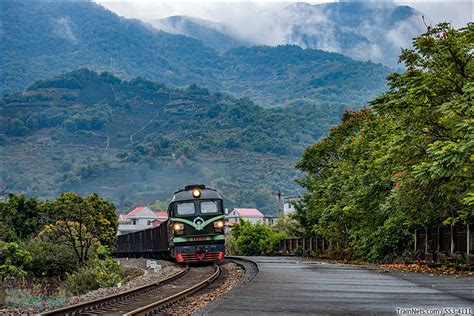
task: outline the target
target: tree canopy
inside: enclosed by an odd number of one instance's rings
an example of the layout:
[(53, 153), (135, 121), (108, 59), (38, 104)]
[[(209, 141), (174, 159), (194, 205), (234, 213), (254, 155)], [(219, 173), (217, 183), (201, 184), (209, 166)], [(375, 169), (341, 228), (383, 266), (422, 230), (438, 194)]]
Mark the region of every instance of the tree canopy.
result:
[(6, 202), (0, 202), (1, 219), (0, 224), (0, 241), (9, 242), (15, 242), (42, 243), (49, 243), (45, 249), (51, 245), (58, 244), (68, 247), (75, 253), (77, 265), (81, 265), (89, 259), (89, 253), (93, 246), (106, 246), (110, 248), (114, 247), (117, 231), (118, 221), (114, 205), (94, 193), (84, 197), (74, 193), (68, 192), (61, 194), (57, 199), (50, 201), (41, 201), (33, 198), (28, 199), (23, 195), (10, 194)]
[(308, 190), (298, 207), (297, 217), (309, 233), (318, 233), (328, 238), (340, 241), (347, 251), (358, 256), (372, 260), (386, 260), (400, 255), (409, 248), (412, 239), (411, 228), (467, 222), (474, 219), (474, 132), (473, 75), (472, 49), (474, 34), (474, 26), (471, 22), (466, 28), (454, 29), (447, 22), (429, 30), (413, 41), (414, 49), (403, 51), (399, 59), (408, 67), (404, 73), (394, 73), (389, 76), (390, 90), (371, 102), (371, 107), (356, 112), (346, 111), (341, 124), (331, 129), (327, 137), (307, 148), (297, 167), (306, 172), (304, 177), (298, 182)]

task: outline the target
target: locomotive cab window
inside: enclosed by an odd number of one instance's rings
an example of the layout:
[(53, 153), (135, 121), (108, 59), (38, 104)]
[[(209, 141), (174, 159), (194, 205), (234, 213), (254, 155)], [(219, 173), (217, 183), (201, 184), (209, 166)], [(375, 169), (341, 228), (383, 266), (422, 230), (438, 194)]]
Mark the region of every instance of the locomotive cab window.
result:
[(218, 207), (218, 201), (202, 201), (200, 205), (202, 214), (207, 214), (218, 213), (219, 208)]
[(177, 215), (191, 215), (195, 214), (195, 206), (193, 202), (190, 202), (186, 203), (178, 203), (177, 206)]

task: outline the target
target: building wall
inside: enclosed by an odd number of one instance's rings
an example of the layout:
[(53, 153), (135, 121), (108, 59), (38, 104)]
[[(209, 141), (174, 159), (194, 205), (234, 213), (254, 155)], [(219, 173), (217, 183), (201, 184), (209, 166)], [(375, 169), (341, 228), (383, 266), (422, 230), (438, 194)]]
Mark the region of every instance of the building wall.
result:
[(142, 211), (135, 215), (130, 216), (126, 215), (126, 220), (127, 222), (123, 224), (119, 223), (118, 231), (118, 235), (126, 233), (131, 232), (147, 229), (153, 227), (152, 224), (153, 221), (159, 217), (156, 214), (147, 208), (142, 210)]
[(295, 207), (291, 204), (291, 201), (285, 201), (283, 205), (283, 210), (284, 214), (287, 214), (296, 212), (296, 211)]
[(247, 217), (231, 216), (233, 217), (228, 216), (230, 217), (227, 217), (227, 221), (233, 223), (239, 223), (242, 219), (248, 221), (253, 224), (260, 223), (261, 223), (265, 220), (263, 218)]
[(260, 223), (264, 222), (263, 221), (263, 218), (248, 218), (242, 217), (243, 219), (248, 221), (253, 224)]

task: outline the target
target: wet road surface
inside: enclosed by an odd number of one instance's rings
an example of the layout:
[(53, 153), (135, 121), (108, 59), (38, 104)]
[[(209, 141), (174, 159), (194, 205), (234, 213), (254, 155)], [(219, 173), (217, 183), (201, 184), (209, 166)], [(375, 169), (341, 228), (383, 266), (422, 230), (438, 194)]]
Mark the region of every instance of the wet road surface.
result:
[(204, 315), (321, 315), (397, 315), (397, 308), (413, 308), (438, 309), (454, 307), (459, 308), (470, 308), (474, 312), (474, 277), (433, 276), (419, 273), (396, 272), (382, 273), (377, 270), (359, 266), (301, 261), (297, 258), (287, 257), (247, 257), (258, 264), (259, 272), (252, 282), (232, 292), (226, 297), (215, 302), (209, 306)]

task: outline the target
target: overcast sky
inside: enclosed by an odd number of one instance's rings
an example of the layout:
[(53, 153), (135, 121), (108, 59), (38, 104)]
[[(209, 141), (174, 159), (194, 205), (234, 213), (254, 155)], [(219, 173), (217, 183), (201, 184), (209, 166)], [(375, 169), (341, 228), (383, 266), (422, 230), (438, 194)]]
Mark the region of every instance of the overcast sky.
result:
[[(269, 1), (263, 0), (250, 2), (236, 1), (221, 1), (209, 0), (205, 1), (199, 0), (182, 0), (178, 2), (166, 1), (140, 0), (117, 1), (111, 0), (95, 0), (120, 15), (131, 18), (138, 18), (146, 20), (157, 19), (175, 15), (185, 15), (192, 16), (219, 22), (224, 22), (229, 18), (235, 19), (236, 16), (240, 16), (245, 17), (247, 12), (279, 8), (295, 1)], [(455, 27), (464, 26), (469, 22), (473, 21), (473, 4), (468, 0), (447, 1), (443, 2), (428, 0), (406, 0), (404, 1), (395, 1), (395, 3), (409, 5), (424, 13), (426, 20), (432, 24), (442, 21), (451, 21)], [(323, 0), (321, 1), (304, 1), (308, 3), (338, 2), (329, 0)], [(383, 2), (373, 0), (370, 2)]]

